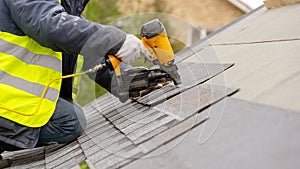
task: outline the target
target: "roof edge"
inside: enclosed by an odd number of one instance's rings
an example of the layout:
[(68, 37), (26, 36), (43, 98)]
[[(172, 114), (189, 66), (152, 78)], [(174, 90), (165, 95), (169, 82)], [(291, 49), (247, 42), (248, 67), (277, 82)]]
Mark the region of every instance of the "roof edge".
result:
[(228, 1), (235, 6), (241, 10), (246, 13), (250, 12), (254, 9), (253, 8), (249, 6), (249, 5), (244, 2), (240, 0), (226, 0)]
[(248, 13), (245, 14), (239, 18), (225, 26), (217, 30), (209, 35), (205, 38), (201, 39), (192, 45), (180, 51), (175, 54), (175, 63), (179, 63), (188, 58), (197, 52), (201, 51), (204, 48), (199, 48), (197, 49), (196, 47), (207, 41), (217, 35), (223, 32), (229, 28), (250, 16), (261, 10), (266, 7), (263, 5), (261, 5), (261, 6), (253, 10)]

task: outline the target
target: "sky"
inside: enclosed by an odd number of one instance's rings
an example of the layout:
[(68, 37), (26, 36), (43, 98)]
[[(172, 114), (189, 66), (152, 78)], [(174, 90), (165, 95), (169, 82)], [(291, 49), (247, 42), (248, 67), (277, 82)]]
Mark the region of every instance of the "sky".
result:
[(263, 4), (263, 0), (241, 0), (246, 3), (251, 7), (254, 9), (262, 5)]

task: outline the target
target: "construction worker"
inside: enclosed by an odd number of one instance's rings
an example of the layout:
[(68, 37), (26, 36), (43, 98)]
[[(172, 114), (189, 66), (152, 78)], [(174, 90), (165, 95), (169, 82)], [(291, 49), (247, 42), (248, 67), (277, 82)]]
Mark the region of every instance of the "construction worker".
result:
[[(106, 55), (115, 55), (125, 63), (129, 63), (139, 58), (140, 54), (151, 55), (134, 35), (129, 35), (114, 27), (102, 25), (88, 21), (80, 16), (87, 2), (87, 0), (52, 0), (0, 0), (0, 7), (0, 122), (0, 154), (4, 151), (12, 151), (22, 149), (29, 149), (37, 146), (55, 143), (68, 143), (76, 139), (84, 131), (86, 124), (85, 117), (81, 108), (77, 104), (72, 101), (72, 78), (52, 80), (61, 75), (73, 74), (75, 69), (77, 55), (80, 54), (84, 56), (83, 70), (91, 68), (103, 61)], [(107, 68), (90, 75), (90, 77), (109, 91), (115, 86), (112, 79), (114, 74), (111, 70)], [(47, 85), (50, 87), (44, 92)]]

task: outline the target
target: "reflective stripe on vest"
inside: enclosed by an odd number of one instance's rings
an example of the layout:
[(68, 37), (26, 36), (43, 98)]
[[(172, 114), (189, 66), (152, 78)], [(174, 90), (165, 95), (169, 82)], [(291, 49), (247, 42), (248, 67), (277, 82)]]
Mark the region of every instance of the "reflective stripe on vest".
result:
[[(74, 77), (74, 79), (72, 87), (72, 96), (73, 100), (77, 100), (77, 96), (79, 92), (80, 88), (80, 84), (81, 76), (76, 76), (78, 77)], [(83, 67), (84, 57), (82, 55), (78, 55), (77, 61), (76, 64), (76, 69), (75, 74), (77, 74), (81, 72)]]
[(60, 52), (55, 52), (49, 48), (43, 47), (27, 36), (18, 36), (4, 32), (0, 32), (0, 91), (1, 95), (0, 100), (0, 116), (26, 126), (31, 127), (40, 127), (46, 124), (49, 120), (54, 112), (59, 95), (59, 91), (61, 86), (61, 80), (57, 80), (52, 83), (43, 98), (41, 98), (43, 91), (48, 84), (56, 78), (61, 77), (62, 73), (62, 56)]

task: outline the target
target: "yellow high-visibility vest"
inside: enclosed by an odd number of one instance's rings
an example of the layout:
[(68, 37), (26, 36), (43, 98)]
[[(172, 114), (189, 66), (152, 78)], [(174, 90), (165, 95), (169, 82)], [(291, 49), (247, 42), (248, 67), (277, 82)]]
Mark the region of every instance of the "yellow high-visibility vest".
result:
[[(62, 80), (58, 77), (62, 77), (62, 54), (40, 45), (35, 41), (27, 36), (19, 36), (4, 32), (0, 32), (0, 94), (1, 92), (0, 101), (0, 116), (20, 124), (30, 127), (40, 127), (46, 124), (49, 120), (54, 112), (59, 95)], [(46, 86), (50, 87), (45, 91)]]

